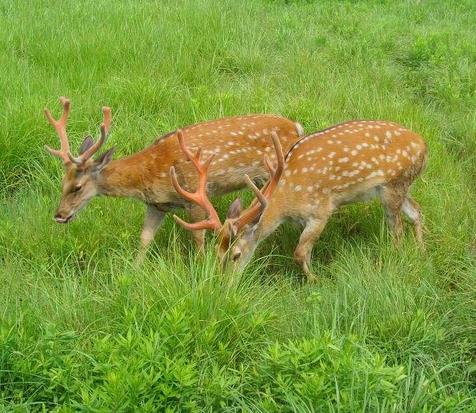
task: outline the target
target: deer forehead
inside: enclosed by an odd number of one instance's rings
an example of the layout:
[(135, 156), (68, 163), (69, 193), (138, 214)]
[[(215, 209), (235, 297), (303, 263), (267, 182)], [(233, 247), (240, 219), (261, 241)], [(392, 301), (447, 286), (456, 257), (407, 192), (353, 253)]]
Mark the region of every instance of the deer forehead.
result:
[(66, 170), (63, 181), (66, 182), (75, 182), (79, 180), (86, 179), (89, 174), (90, 169), (92, 162), (93, 161), (87, 161), (86, 165), (78, 166), (73, 164), (69, 166)]
[(73, 187), (79, 184), (84, 184), (88, 178), (88, 174), (83, 171), (79, 169), (74, 165), (68, 168), (66, 173), (63, 179), (63, 190), (68, 191)]
[(68, 167), (64, 176), (64, 180), (66, 181), (70, 181), (75, 180), (78, 175), (78, 169), (76, 165), (70, 165), (72, 166)]
[(246, 234), (242, 234), (241, 238), (238, 239), (235, 245), (237, 247), (240, 249), (244, 248), (248, 243), (248, 240), (243, 236)]

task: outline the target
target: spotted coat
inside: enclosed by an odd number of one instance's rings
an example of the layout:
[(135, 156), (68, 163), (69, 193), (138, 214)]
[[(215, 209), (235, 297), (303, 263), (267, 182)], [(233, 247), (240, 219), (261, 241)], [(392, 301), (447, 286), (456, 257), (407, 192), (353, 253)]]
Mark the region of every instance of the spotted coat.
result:
[(314, 278), (310, 266), (310, 261), (313, 244), (323, 230), (330, 215), (341, 205), (350, 202), (364, 200), (379, 196), (383, 204), (387, 220), (397, 240), (402, 232), (401, 211), (414, 223), (417, 241), (422, 245), (422, 220), (419, 206), (410, 196), (408, 192), (410, 186), (423, 169), (427, 156), (427, 146), (423, 139), (417, 134), (393, 122), (379, 121), (349, 121), (309, 135), (296, 142), (288, 152), (285, 159), (284, 172), (275, 191), (271, 194), (257, 224), (250, 225), (239, 233), (229, 254), (237, 267), (243, 267), (250, 259), (258, 243), (269, 235), (286, 219), (293, 219), (305, 225), (295, 252), (295, 258), (310, 279)]

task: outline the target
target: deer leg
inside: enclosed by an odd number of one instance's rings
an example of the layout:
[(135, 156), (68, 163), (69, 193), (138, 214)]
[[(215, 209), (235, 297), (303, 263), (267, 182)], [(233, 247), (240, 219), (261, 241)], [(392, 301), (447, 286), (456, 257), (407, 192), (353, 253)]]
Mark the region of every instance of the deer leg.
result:
[(326, 224), (328, 219), (327, 215), (326, 217), (313, 218), (307, 221), (304, 229), (301, 235), (297, 246), (294, 253), (294, 257), (296, 261), (302, 268), (309, 282), (316, 281), (316, 277), (312, 272), (310, 268), (310, 264), (313, 245), (320, 235)]
[(381, 201), (384, 208), (386, 220), (393, 234), (394, 241), (397, 245), (401, 238), (403, 231), (403, 225), (401, 215), (402, 206), (407, 194), (407, 189), (401, 185), (393, 185), (391, 186), (382, 186), (380, 193)]
[[(187, 209), (190, 217), (193, 222), (198, 222), (203, 220), (207, 218), (207, 214), (200, 206), (194, 205)], [(199, 252), (204, 253), (205, 249), (205, 230), (196, 230), (191, 232)]]
[(423, 219), (421, 211), (419, 204), (415, 201), (408, 195), (407, 196), (402, 205), (402, 210), (405, 215), (413, 224), (415, 232), (416, 239), (419, 246), (423, 251), (425, 248), (423, 238)]
[(165, 213), (157, 208), (155, 205), (149, 204), (147, 206), (145, 218), (140, 238), (141, 244), (139, 253), (136, 259), (136, 264), (140, 264), (144, 261), (149, 247), (155, 235), (163, 220)]

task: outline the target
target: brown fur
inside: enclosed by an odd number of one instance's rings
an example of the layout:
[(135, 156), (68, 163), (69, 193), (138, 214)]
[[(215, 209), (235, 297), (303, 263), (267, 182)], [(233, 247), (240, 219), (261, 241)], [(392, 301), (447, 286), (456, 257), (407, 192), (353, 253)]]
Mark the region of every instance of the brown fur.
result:
[[(422, 244), (422, 220), (419, 206), (408, 194), (409, 187), (423, 169), (427, 155), (427, 145), (420, 136), (392, 122), (374, 121), (353, 121), (344, 123), (304, 137), (293, 146), (286, 156), (285, 170), (277, 188), (271, 196), (257, 224), (246, 227), (234, 242), (231, 253), (236, 265), (243, 266), (250, 258), (257, 244), (277, 228), (283, 220), (288, 219), (304, 222), (305, 226), (294, 255), (308, 277), (313, 278), (310, 266), (311, 251), (314, 243), (321, 233), (332, 213), (343, 204), (379, 196), (384, 207), (387, 220), (397, 240), (402, 233), (401, 210), (407, 215), (414, 225), (418, 242)], [(221, 238), (229, 245), (230, 234), (221, 233)], [(229, 226), (223, 225), (224, 233)]]
[[(141, 237), (142, 249), (139, 260), (143, 258), (146, 250), (167, 211), (174, 207), (186, 207), (194, 218), (201, 216), (203, 212), (184, 201), (175, 191), (170, 181), (169, 172), (170, 167), (174, 166), (181, 184), (186, 188), (193, 188), (196, 184), (196, 175), (190, 163), (185, 160), (177, 141), (176, 133), (172, 132), (136, 154), (121, 159), (110, 161), (106, 159), (101, 166), (91, 159), (79, 167), (67, 161), (67, 157), (63, 157), (66, 167), (66, 174), (63, 181), (63, 197), (56, 215), (58, 222), (68, 222), (94, 195), (104, 195), (136, 198), (144, 202), (148, 207)], [(215, 153), (214, 162), (210, 169), (208, 190), (211, 195), (221, 195), (242, 188), (247, 184), (243, 175), (248, 174), (252, 179), (267, 180), (267, 171), (262, 162), (263, 154), (272, 152), (271, 137), (272, 130), (276, 132), (284, 148), (289, 149), (300, 137), (301, 126), (285, 118), (272, 115), (250, 115), (233, 117), (200, 123), (183, 128), (182, 131), (190, 148), (202, 147), (204, 155)], [(194, 236), (200, 248), (203, 248), (203, 231)]]

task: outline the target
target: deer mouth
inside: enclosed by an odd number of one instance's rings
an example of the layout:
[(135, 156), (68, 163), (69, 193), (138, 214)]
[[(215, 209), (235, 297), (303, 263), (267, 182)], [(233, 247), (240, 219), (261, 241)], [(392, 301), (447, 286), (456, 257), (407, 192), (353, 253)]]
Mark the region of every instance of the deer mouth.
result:
[(65, 224), (69, 222), (74, 218), (75, 214), (73, 213), (65, 217), (57, 216), (54, 217), (54, 218), (56, 222), (61, 224)]

